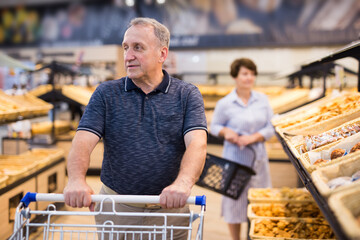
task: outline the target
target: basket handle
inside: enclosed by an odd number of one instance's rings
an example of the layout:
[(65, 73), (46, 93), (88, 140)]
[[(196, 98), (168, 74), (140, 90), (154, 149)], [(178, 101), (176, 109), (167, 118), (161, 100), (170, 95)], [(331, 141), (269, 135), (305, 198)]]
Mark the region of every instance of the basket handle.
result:
[(252, 145), (246, 145), (248, 146), (244, 146), (251, 150), (254, 156), (251, 166), (252, 170), (254, 167), (254, 166), (256, 159), (256, 154), (255, 150)]
[[(114, 201), (116, 203), (141, 203), (160, 204), (160, 196), (154, 195), (91, 195), (92, 202), (110, 202)], [(64, 194), (44, 193), (38, 193), (28, 192), (20, 201), (27, 207), (30, 202), (43, 201), (64, 202)], [(205, 206), (206, 204), (206, 196), (205, 195), (201, 196), (191, 196), (187, 199), (187, 203), (189, 204)]]

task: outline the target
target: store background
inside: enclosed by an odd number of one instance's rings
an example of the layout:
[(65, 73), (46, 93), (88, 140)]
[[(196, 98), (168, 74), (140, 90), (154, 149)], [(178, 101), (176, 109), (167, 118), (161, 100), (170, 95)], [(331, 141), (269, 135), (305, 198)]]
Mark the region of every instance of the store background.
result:
[[(54, 60), (73, 62), (82, 54), (82, 63), (110, 70), (117, 78), (125, 74), (117, 62), (123, 56), (116, 46), (121, 45), (122, 37), (131, 18), (139, 16), (152, 17), (164, 23), (171, 31), (170, 55), (166, 66), (171, 73), (184, 74), (184, 80), (199, 83), (211, 83), (206, 73), (221, 73), (221, 77), (228, 72), (229, 64), (237, 57), (250, 57), (258, 64), (260, 75), (259, 84), (285, 84), (279, 80), (270, 82), (283, 72), (291, 72), (302, 64), (325, 55), (337, 48), (358, 39), (360, 26), (359, 1), (353, 0), (315, 0), (311, 1), (301, 0), (290, 1), (274, 0), (259, 0), (255, 1), (239, 0), (183, 0), (166, 1), (146, 0), (80, 1), (75, 2), (64, 0), (31, 0), (27, 1), (2, 1), (0, 5), (1, 11), (0, 34), (0, 49), (14, 57), (29, 63)], [(52, 56), (47, 58), (43, 53), (66, 52), (74, 55), (70, 57)], [(356, 61), (347, 60), (344, 65), (353, 69), (357, 69)], [(225, 76), (219, 81), (231, 84), (231, 80)], [(187, 73), (205, 73), (196, 76)]]
[[(75, 2), (68, 0), (15, 0), (11, 1), (0, 1), (0, 50), (29, 66), (34, 68), (37, 63), (64, 62), (74, 65), (78, 63), (92, 72), (88, 80), (85, 76), (79, 76), (74, 79), (63, 77), (57, 80), (61, 83), (73, 82), (84, 87), (88, 81), (94, 85), (105, 80), (118, 78), (124, 76), (121, 42), (126, 27), (131, 18), (139, 16), (152, 17), (164, 23), (172, 32), (170, 53), (165, 66), (170, 73), (179, 75), (182, 79), (196, 84), (221, 85), (232, 85), (233, 81), (228, 75), (230, 63), (236, 58), (245, 57), (252, 58), (258, 66), (259, 75), (257, 81), (257, 86), (288, 86), (287, 75), (299, 69), (302, 65), (325, 56), (349, 43), (358, 39), (360, 27), (360, 2), (356, 0), (186, 0), (173, 0), (161, 1), (149, 0), (79, 1)], [(15, 83), (20, 84), (22, 70), (14, 68), (0, 67), (0, 88), (7, 90)], [(274, 186), (292, 185), (296, 187), (295, 170), (289, 171), (280, 162), (272, 165), (276, 169), (283, 167), (288, 176), (278, 179)], [(48, 81), (47, 73), (36, 73), (27, 82), (27, 88), (31, 89)], [(356, 72), (358, 68), (358, 61), (347, 58), (335, 62)], [(209, 209), (208, 214), (218, 217), (220, 202), (217, 197)], [(219, 235), (214, 235), (216, 239), (227, 234), (226, 225), (216, 219), (213, 224), (220, 227)], [(349, 75), (345, 77), (348, 87), (357, 86), (357, 77)], [(337, 88), (339, 83), (334, 76), (327, 80), (329, 87)], [(7, 126), (3, 125), (0, 129), (0, 135), (5, 137), (8, 133)], [(66, 115), (67, 105), (60, 105), (58, 109)], [(304, 86), (308, 85), (310, 80), (304, 77)], [(322, 78), (314, 86), (321, 88)], [(220, 148), (213, 148), (209, 151), (221, 152)], [(279, 171), (271, 171), (279, 176)], [(203, 189), (195, 188), (199, 193)]]

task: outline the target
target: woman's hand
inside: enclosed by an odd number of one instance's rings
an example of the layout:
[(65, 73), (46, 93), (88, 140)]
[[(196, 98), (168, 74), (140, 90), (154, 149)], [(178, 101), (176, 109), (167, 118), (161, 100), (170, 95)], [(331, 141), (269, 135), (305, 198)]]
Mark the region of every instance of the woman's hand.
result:
[(243, 147), (251, 144), (255, 142), (254, 140), (255, 140), (253, 136), (254, 135), (242, 135), (238, 137), (236, 144), (241, 147)]
[(238, 137), (236, 144), (241, 147), (246, 146), (252, 144), (256, 142), (260, 142), (265, 141), (264, 137), (259, 133), (254, 133), (256, 134), (248, 135), (242, 135)]
[(236, 144), (237, 144), (237, 143), (239, 136), (236, 132), (229, 128), (223, 128), (222, 132), (225, 140), (231, 143)]

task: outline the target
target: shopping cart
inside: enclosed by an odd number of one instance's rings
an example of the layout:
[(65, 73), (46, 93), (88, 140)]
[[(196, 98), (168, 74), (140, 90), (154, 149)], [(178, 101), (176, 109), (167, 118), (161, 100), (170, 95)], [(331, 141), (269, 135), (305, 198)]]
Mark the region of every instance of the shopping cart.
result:
[[(100, 203), (100, 207), (99, 211), (92, 212), (78, 211), (59, 211), (54, 204), (50, 204), (46, 210), (30, 210), (29, 206), (30, 202), (41, 201), (64, 202), (64, 198), (63, 194), (55, 194), (27, 193), (16, 209), (14, 225), (14, 231), (9, 240), (32, 239), (59, 239), (63, 240), (72, 239), (99, 239), (103, 240), (112, 239), (119, 239), (119, 236), (124, 236), (124, 240), (146, 240), (162, 239), (161, 240), (173, 239), (173, 232), (179, 230), (187, 231), (187, 239), (191, 240), (193, 236), (197, 240), (201, 240), (203, 235), (203, 225), (206, 200), (206, 196), (193, 196), (188, 198), (187, 203), (201, 206), (199, 213), (189, 212), (191, 213), (169, 213), (147, 212), (115, 212), (115, 203), (124, 203), (135, 204), (144, 203), (155, 204), (159, 203), (159, 196), (129, 195), (92, 195), (92, 202), (96, 202)], [(106, 221), (103, 225), (91, 224), (80, 224), (79, 218), (88, 218), (97, 215), (112, 215), (128, 217), (154, 217), (163, 219), (161, 224), (157, 225), (116, 225), (110, 221)], [(183, 226), (168, 225), (168, 218), (187, 218), (189, 221), (189, 225)], [(59, 216), (76, 216), (76, 223), (65, 221), (68, 223), (58, 223)], [(102, 211), (104, 203), (108, 203), (112, 204), (113, 212), (106, 212)], [(46, 220), (41, 222), (35, 221), (31, 221), (31, 216), (36, 216), (44, 218)], [(197, 232), (192, 232), (193, 226), (198, 225)], [(195, 223), (193, 222), (198, 219)]]

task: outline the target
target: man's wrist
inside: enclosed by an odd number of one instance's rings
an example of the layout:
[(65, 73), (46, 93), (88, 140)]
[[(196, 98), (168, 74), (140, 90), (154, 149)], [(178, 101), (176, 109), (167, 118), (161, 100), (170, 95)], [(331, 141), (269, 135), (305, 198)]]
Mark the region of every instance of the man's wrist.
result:
[(191, 177), (187, 177), (183, 176), (181, 177), (180, 177), (173, 183), (178, 184), (184, 186), (188, 188), (192, 188), (193, 184), (194, 185), (196, 181), (194, 178)]

